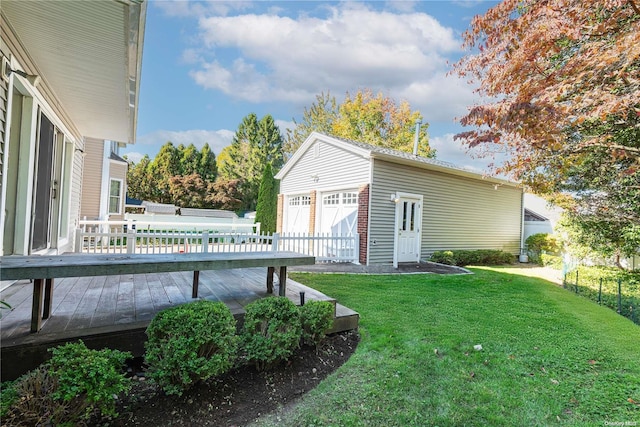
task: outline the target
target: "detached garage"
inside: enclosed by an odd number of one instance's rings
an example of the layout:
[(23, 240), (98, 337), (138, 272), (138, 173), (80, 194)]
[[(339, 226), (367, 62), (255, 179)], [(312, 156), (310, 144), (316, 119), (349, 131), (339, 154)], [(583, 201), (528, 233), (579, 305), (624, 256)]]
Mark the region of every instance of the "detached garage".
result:
[(407, 153), (325, 135), (313, 132), (276, 176), (280, 181), (280, 192), (278, 203), (278, 232), (329, 233), (335, 236), (359, 236), (360, 260), (362, 264), (397, 264), (403, 262), (415, 262), (427, 257), (436, 250), (455, 249), (500, 249), (517, 255), (522, 245), (523, 192), (515, 183), (488, 177), (433, 159), (424, 158)]

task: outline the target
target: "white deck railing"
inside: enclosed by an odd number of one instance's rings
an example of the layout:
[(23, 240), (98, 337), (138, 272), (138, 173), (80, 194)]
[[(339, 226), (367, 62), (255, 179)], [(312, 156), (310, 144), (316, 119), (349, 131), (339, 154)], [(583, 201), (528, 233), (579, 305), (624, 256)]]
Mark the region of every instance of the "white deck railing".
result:
[(129, 221), (80, 221), (81, 228), (77, 228), (75, 238), (75, 251), (83, 253), (132, 253), (149, 254), (172, 253), (207, 252), (252, 252), (276, 250), (297, 252), (316, 257), (316, 262), (359, 262), (359, 236), (333, 236), (329, 234), (318, 234), (286, 233), (264, 234), (259, 232), (259, 224), (253, 230), (245, 232), (240, 230), (219, 232), (211, 229), (211, 224), (189, 223), (191, 230), (184, 229), (186, 224), (180, 224), (180, 229), (170, 228), (167, 224), (155, 223), (145, 229), (133, 228)]

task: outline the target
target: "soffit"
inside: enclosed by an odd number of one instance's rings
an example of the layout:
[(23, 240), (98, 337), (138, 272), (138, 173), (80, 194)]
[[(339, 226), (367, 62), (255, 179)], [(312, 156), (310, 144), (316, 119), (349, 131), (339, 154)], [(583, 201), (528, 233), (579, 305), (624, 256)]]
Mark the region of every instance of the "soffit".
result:
[(140, 3), (114, 0), (102, 1), (30, 1), (2, 0), (1, 10), (37, 68), (36, 72), (46, 81), (83, 136), (134, 143), (136, 120), (145, 8)]

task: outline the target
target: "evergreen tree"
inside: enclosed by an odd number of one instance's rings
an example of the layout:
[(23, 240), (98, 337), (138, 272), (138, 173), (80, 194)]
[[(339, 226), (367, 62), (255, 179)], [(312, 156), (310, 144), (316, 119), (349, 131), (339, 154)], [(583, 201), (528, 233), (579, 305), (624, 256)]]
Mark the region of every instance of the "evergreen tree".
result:
[(215, 153), (211, 149), (208, 143), (205, 143), (200, 153), (200, 162), (198, 166), (197, 171), (204, 180), (214, 182), (217, 176), (217, 167)]
[(221, 168), (222, 177), (228, 180), (240, 179), (242, 183), (241, 191), (243, 204), (241, 209), (252, 210), (256, 208), (259, 187), (264, 167), (268, 164), (275, 170), (281, 168), (284, 162), (282, 151), (282, 137), (279, 129), (270, 115), (265, 116), (259, 122), (256, 114), (252, 113), (245, 117), (239, 126), (228, 152), (228, 157)]
[(190, 144), (189, 146), (185, 148), (181, 145), (178, 148), (178, 153), (180, 153), (180, 175), (183, 176), (191, 175), (197, 173), (201, 175), (200, 172), (201, 154), (195, 146), (194, 144)]
[(256, 222), (261, 223), (261, 230), (265, 232), (272, 233), (276, 232), (277, 214), (277, 206), (278, 184), (273, 175), (271, 166), (268, 162), (264, 169), (258, 195), (256, 214)]

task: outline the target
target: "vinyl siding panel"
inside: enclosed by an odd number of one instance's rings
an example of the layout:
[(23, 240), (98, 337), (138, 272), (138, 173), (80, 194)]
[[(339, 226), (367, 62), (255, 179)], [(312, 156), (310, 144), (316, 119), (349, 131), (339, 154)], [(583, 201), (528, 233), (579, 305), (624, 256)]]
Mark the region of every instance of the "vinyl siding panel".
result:
[[(350, 188), (357, 188), (362, 184), (368, 183), (369, 177), (369, 160), (342, 148), (322, 141), (316, 141), (307, 150), (285, 177), (280, 181), (280, 193), (285, 194), (308, 194), (313, 188), (319, 192), (331, 190)], [(318, 176), (317, 183), (311, 176)]]
[(388, 264), (393, 262), (394, 229), (395, 221), (395, 205), (390, 200), (390, 194), (397, 192), (413, 193), (423, 195), (421, 257), (424, 258), (436, 250), (457, 249), (500, 249), (515, 254), (519, 253), (522, 209), (522, 193), (520, 189), (506, 185), (498, 186), (496, 190), (493, 183), (420, 168), (409, 167), (375, 159), (371, 189), (371, 207), (369, 264), (381, 263)]
[(103, 140), (89, 138), (85, 138), (84, 176), (82, 180), (81, 191), (82, 196), (81, 200), (80, 217), (90, 219), (98, 219), (100, 214), (100, 203), (102, 176), (104, 144)]

